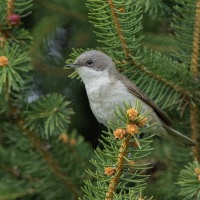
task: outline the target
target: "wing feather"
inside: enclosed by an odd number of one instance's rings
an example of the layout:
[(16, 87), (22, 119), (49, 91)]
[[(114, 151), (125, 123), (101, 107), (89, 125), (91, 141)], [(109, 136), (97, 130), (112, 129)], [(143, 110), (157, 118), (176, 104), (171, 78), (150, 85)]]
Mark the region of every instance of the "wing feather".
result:
[(165, 112), (160, 109), (151, 99), (147, 96), (135, 85), (127, 78), (123, 75), (119, 73), (117, 73), (117, 79), (122, 81), (126, 87), (128, 91), (134, 95), (139, 99), (146, 103), (154, 110), (158, 117), (162, 120), (164, 124), (169, 125), (169, 126), (172, 125), (172, 122)]

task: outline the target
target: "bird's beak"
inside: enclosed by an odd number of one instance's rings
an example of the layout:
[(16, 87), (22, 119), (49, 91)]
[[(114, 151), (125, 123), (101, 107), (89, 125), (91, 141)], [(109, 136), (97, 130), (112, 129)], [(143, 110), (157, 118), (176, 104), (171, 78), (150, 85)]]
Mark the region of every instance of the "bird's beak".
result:
[(66, 64), (65, 67), (72, 68), (77, 68), (78, 66), (78, 65), (73, 63), (71, 64)]

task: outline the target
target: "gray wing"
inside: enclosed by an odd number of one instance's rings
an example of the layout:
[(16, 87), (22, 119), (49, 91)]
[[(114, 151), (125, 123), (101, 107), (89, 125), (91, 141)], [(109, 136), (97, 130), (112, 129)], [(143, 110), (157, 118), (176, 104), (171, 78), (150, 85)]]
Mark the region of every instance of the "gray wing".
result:
[(154, 110), (157, 115), (164, 123), (164, 124), (168, 125), (172, 125), (172, 122), (164, 111), (161, 110), (151, 99), (147, 96), (135, 85), (127, 78), (123, 75), (119, 73), (119, 77), (120, 76), (118, 80), (122, 80), (126, 86), (129, 92), (136, 96), (139, 99), (146, 103)]

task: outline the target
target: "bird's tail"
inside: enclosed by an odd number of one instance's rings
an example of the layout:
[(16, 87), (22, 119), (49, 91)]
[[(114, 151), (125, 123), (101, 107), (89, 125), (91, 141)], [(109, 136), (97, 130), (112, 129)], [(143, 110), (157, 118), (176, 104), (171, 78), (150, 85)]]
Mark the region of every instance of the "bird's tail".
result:
[(193, 146), (197, 144), (191, 139), (186, 136), (175, 130), (170, 127), (166, 126), (168, 125), (163, 125), (164, 128), (167, 132), (167, 138), (170, 139), (170, 140), (178, 145), (183, 146)]

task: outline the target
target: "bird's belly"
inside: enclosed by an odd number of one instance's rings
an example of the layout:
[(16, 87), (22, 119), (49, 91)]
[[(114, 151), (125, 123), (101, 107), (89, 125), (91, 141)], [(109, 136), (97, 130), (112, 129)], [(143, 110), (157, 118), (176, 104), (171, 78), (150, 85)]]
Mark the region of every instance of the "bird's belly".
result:
[(106, 102), (99, 100), (94, 104), (90, 104), (91, 108), (93, 112), (93, 113), (99, 122), (105, 124), (103, 125), (108, 126), (108, 122), (112, 120), (113, 119), (114, 111), (113, 113), (114, 109), (113, 103), (109, 102)]
[(116, 117), (114, 114), (114, 113), (116, 110), (117, 106), (119, 106), (122, 108), (124, 107), (124, 103), (128, 103), (131, 102), (131, 105), (134, 106), (136, 98), (125, 89), (127, 88), (122, 88), (118, 87), (115, 89), (110, 90), (109, 88), (105, 88), (104, 86), (104, 89), (98, 90), (91, 90), (88, 92), (88, 96), (91, 108), (93, 113), (99, 122), (105, 124), (103, 125), (108, 126), (108, 123), (111, 121), (116, 121)]

